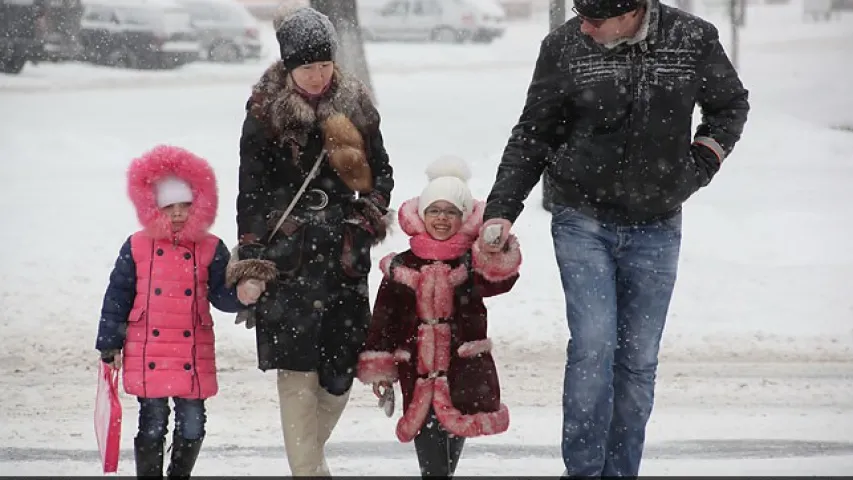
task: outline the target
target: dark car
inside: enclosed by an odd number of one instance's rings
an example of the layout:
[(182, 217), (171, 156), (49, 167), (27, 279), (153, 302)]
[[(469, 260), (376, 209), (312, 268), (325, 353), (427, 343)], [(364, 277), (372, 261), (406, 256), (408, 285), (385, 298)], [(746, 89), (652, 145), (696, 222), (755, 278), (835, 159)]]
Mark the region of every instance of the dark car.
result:
[(77, 39), (83, 9), (80, 0), (0, 0), (0, 56), (0, 72), (15, 74), (21, 72), (27, 61), (37, 62), (42, 61), (58, 61), (74, 59), (80, 54), (81, 46)]
[(191, 26), (188, 12), (177, 4), (165, 0), (131, 2), (103, 0), (85, 0), (85, 11), (81, 24), (80, 37), (84, 50), (84, 59), (90, 62), (119, 67), (141, 69), (166, 69), (178, 67), (198, 60), (200, 45), (198, 35)]

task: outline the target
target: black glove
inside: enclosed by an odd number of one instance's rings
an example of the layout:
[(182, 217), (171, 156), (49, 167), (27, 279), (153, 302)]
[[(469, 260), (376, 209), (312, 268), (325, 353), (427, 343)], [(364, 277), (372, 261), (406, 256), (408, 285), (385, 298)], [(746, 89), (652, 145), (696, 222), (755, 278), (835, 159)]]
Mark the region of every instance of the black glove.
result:
[(690, 154), (696, 166), (697, 177), (700, 187), (708, 185), (714, 176), (720, 170), (721, 162), (716, 153), (710, 148), (702, 144), (695, 143), (690, 146)]
[(239, 260), (252, 259), (264, 259), (264, 255), (266, 247), (260, 243), (248, 243), (239, 245), (237, 249), (238, 255)]
[(120, 354), (120, 350), (105, 350), (100, 352), (101, 360), (105, 363), (109, 364), (114, 362), (116, 355)]

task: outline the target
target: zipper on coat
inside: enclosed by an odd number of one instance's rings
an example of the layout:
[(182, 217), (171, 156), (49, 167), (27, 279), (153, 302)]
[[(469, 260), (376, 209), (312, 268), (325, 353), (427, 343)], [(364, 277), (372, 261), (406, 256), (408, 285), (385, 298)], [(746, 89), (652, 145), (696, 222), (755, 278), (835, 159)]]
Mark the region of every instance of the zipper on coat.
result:
[(200, 318), (197, 305), (198, 297), (198, 286), (197, 257), (196, 244), (193, 243), (192, 255), (193, 265), (193, 300), (191, 309), (192, 311), (193, 341), (191, 352), (192, 359), (191, 374), (192, 390), (198, 389), (200, 399), (202, 395), (200, 381), (198, 374), (197, 343), (198, 345), (197, 327), (200, 322)]
[[(148, 285), (146, 299), (146, 305), (143, 312), (145, 325), (145, 338), (142, 349), (142, 384), (144, 397), (147, 397), (147, 369), (148, 363), (147, 356), (147, 352), (149, 329), (149, 317), (152, 288), (153, 265), (155, 260), (155, 240), (151, 238), (149, 258)], [(125, 339), (125, 345), (127, 340)]]
[(626, 178), (633, 151), (637, 144), (637, 117), (642, 114), (644, 89), (643, 87), (645, 70), (644, 69), (644, 60), (647, 49), (646, 43), (642, 41), (641, 46), (642, 54), (636, 54), (636, 46), (631, 46), (628, 55), (630, 67), (632, 94), (631, 103), (629, 107), (628, 123), (628, 138), (625, 144), (625, 150), (623, 153), (623, 160), (620, 169), (620, 174), (621, 182), (625, 195), (629, 195)]

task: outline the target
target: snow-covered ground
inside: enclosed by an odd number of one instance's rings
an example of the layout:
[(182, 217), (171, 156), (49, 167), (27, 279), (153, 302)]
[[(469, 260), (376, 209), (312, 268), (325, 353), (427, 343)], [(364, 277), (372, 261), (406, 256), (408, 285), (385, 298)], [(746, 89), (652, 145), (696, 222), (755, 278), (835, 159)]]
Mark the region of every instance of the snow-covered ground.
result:
[[(742, 36), (741, 71), (754, 105), (744, 137), (713, 183), (686, 204), (681, 268), (665, 339), (656, 408), (649, 431), (644, 474), (847, 474), (853, 466), (853, 302), (848, 279), (853, 270), (850, 216), (844, 212), (853, 199), (853, 134), (830, 127), (853, 124), (852, 14), (832, 24), (803, 24), (798, 4), (780, 7), (752, 7)], [(29, 65), (21, 76), (0, 76), (0, 211), (2, 215), (0, 269), (0, 467), (4, 475), (98, 474), (92, 423), (96, 361), (93, 344), (101, 298), (115, 254), (137, 223), (124, 191), (124, 173), (130, 159), (159, 142), (179, 144), (206, 156), (217, 169), (222, 203), (214, 232), (231, 244), (235, 239), (234, 206), (239, 132), (249, 88), (266, 63), (235, 66), (195, 65), (173, 72), (129, 72), (82, 65)], [(368, 45), (387, 146), (396, 170), (395, 206), (421, 190), (425, 163), (443, 153), (464, 156), (476, 170), (471, 189), (481, 198), (487, 193), (509, 130), (519, 114), (544, 24), (514, 25), (505, 38), (489, 46)], [(560, 387), (566, 332), (562, 298), (549, 235), (549, 216), (539, 208), (537, 187), (516, 227), (524, 249), (523, 279), (511, 294), (490, 300), (490, 334), (495, 338), (505, 400), (512, 412), (512, 427), (506, 435), (470, 441), (458, 474), (557, 475), (562, 469), (559, 458)], [(272, 375), (255, 370), (253, 333), (232, 325), (232, 315), (217, 315), (222, 393), (210, 402), (209, 433), (197, 474), (286, 474)], [(368, 388), (358, 386), (330, 446), (330, 461), (336, 474), (415, 475), (418, 469), (411, 446), (395, 443), (393, 424), (375, 408)], [(124, 448), (130, 447), (136, 426), (134, 398), (125, 398)], [(406, 238), (400, 233), (375, 250), (375, 257), (406, 248)], [(119, 473), (133, 473), (132, 457), (124, 456)], [(721, 23), (720, 32), (727, 45), (728, 29)]]

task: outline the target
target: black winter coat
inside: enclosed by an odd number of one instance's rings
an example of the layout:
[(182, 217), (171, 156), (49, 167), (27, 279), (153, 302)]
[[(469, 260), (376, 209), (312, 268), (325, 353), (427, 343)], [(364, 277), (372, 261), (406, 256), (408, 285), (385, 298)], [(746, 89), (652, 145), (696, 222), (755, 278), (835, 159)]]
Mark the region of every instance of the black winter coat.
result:
[[(741, 136), (749, 108), (748, 95), (721, 44), (715, 27), (704, 20), (652, 0), (648, 7), (648, 32), (645, 40), (608, 49), (580, 32), (580, 18), (573, 18), (549, 34), (543, 41), (522, 114), (507, 143), (487, 205), (484, 218), (504, 218), (514, 222), (523, 208), (523, 202), (545, 170), (545, 180), (552, 189), (554, 204), (572, 207), (601, 221), (632, 224), (653, 221), (674, 215), (691, 195), (709, 182)], [(702, 120), (693, 137), (692, 116), (696, 104), (702, 108)], [(694, 140), (712, 149), (697, 156)]]
[[(375, 231), (380, 226), (367, 222), (366, 208), (383, 213), (388, 205), (393, 184), (392, 171), (379, 128), (379, 117), (363, 84), (337, 70), (330, 88), (317, 103), (311, 103), (298, 93), (280, 61), (269, 68), (255, 87), (248, 103), (240, 144), (240, 165), (237, 222), (241, 240), (236, 261), (231, 266), (233, 276), (238, 277), (260, 261), (275, 263), (279, 275), (252, 309), (256, 326), (259, 368), (319, 372), (321, 385), (334, 394), (341, 394), (351, 386), (358, 355), (363, 349), (370, 318), (367, 278), (370, 267), (370, 248), (383, 233)], [(283, 226), (269, 242), (269, 236), (276, 223), (297, 192), (324, 146), (322, 126), (324, 120), (335, 114), (343, 114), (353, 123), (363, 140), (375, 187), (369, 194), (355, 195), (326, 161)], [(328, 206), (316, 209), (323, 199), (319, 189), (328, 197)]]

